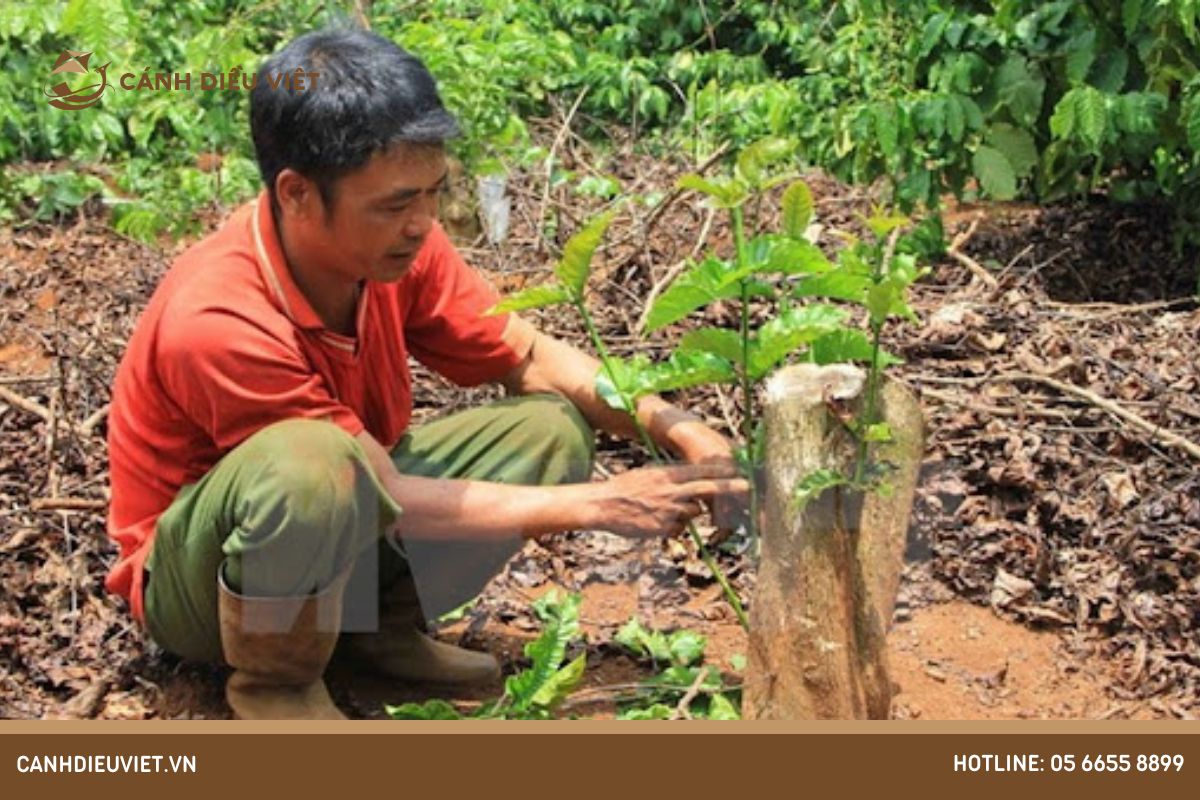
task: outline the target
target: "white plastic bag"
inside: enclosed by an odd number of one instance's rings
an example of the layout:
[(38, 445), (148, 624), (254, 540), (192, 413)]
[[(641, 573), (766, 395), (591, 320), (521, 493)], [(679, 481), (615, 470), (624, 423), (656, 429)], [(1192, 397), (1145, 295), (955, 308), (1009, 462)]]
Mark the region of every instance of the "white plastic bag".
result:
[(492, 244), (498, 244), (506, 238), (509, 225), (511, 205), (510, 198), (505, 194), (506, 184), (506, 177), (502, 175), (488, 175), (477, 178), (477, 186), (480, 211), (488, 242)]

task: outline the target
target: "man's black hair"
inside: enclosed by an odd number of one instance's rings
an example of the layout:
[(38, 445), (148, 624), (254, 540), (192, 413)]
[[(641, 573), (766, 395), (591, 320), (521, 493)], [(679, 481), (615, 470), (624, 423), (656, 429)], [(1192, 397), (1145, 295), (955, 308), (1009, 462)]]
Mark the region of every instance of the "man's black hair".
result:
[[(263, 63), (251, 94), (251, 130), (260, 173), (275, 206), (274, 182), (279, 172), (288, 167), (315, 181), (328, 213), (332, 209), (335, 183), (340, 177), (362, 166), (376, 153), (396, 143), (439, 144), (461, 133), (456, 119), (443, 107), (434, 79), (421, 61), (388, 39), (365, 30), (349, 28), (316, 31), (297, 38)], [(288, 89), (281, 81), (273, 89), (268, 79), (297, 71), (318, 73), (315, 90), (308, 79), (304, 89)]]

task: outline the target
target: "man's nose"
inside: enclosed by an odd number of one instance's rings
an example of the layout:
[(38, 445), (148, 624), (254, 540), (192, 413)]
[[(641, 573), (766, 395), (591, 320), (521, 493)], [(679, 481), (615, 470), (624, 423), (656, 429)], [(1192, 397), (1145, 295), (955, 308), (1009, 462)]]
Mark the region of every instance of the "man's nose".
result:
[(431, 229), (438, 213), (438, 200), (435, 194), (433, 197), (422, 197), (415, 203), (411, 213), (405, 223), (404, 233), (406, 237), (413, 239), (420, 239), (425, 237)]

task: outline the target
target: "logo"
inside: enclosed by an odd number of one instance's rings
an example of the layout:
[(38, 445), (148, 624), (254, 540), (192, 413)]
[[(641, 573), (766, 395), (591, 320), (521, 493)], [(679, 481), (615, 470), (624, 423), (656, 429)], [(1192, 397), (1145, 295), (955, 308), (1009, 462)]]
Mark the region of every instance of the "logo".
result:
[[(52, 79), (56, 76), (65, 76), (58, 83), (44, 90), (50, 105), (57, 108), (67, 110), (79, 110), (87, 108), (98, 102), (108, 85), (106, 71), (111, 62), (95, 68), (93, 73), (87, 65), (93, 53), (63, 50), (50, 73)], [(73, 88), (65, 80), (68, 73), (87, 75), (93, 77), (99, 75), (99, 81)]]
[[(50, 105), (56, 108), (73, 111), (85, 109), (96, 104), (109, 86), (107, 70), (113, 62), (108, 62), (92, 70), (88, 66), (93, 52), (63, 50), (50, 72), (51, 80), (60, 75), (59, 82), (43, 90)], [(148, 68), (140, 74), (127, 72), (113, 77), (114, 91), (190, 92), (195, 88), (201, 91), (252, 91), (258, 83), (260, 74), (245, 72), (240, 65), (227, 72), (151, 72)], [(316, 90), (321, 72), (314, 70), (307, 70), (301, 67), (293, 71), (262, 74), (263, 83), (270, 89), (299, 92)], [(66, 81), (71, 74), (88, 75), (92, 82), (73, 88)], [(193, 76), (198, 79), (193, 88)]]

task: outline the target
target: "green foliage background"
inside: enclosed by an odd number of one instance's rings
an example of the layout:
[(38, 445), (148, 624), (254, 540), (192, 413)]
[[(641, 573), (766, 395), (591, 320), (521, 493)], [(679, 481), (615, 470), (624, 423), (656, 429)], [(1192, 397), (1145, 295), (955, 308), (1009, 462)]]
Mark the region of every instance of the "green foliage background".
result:
[[(632, 125), (655, 147), (688, 149), (699, 157), (727, 138), (737, 147), (770, 134), (797, 140), (800, 158), (850, 182), (886, 181), (901, 208), (936, 204), (945, 193), (1047, 201), (1099, 190), (1121, 200), (1161, 198), (1187, 216), (1200, 207), (1200, 0), (916, 0), (912, 2), (787, 0), (479, 0), (367, 3), (372, 27), (425, 58), (468, 131), (459, 153), (476, 172), (535, 157), (521, 120), (545, 112), (553, 94), (570, 102), (583, 91), (583, 119)], [(257, 177), (249, 146), (245, 92), (107, 92), (99, 105), (78, 113), (50, 108), (41, 94), (54, 59), (63, 48), (95, 50), (95, 65), (111, 59), (110, 79), (123, 73), (251, 70), (289, 38), (316, 26), (354, 18), (351, 2), (199, 0), (27, 0), (8, 5), (0, 20), (0, 215), (52, 218), (95, 196), (107, 197), (117, 228), (142, 237), (188, 229), (196, 208), (210, 202), (232, 203), (256, 191)], [(221, 169), (204, 173), (196, 162), (199, 153), (219, 153)]]

